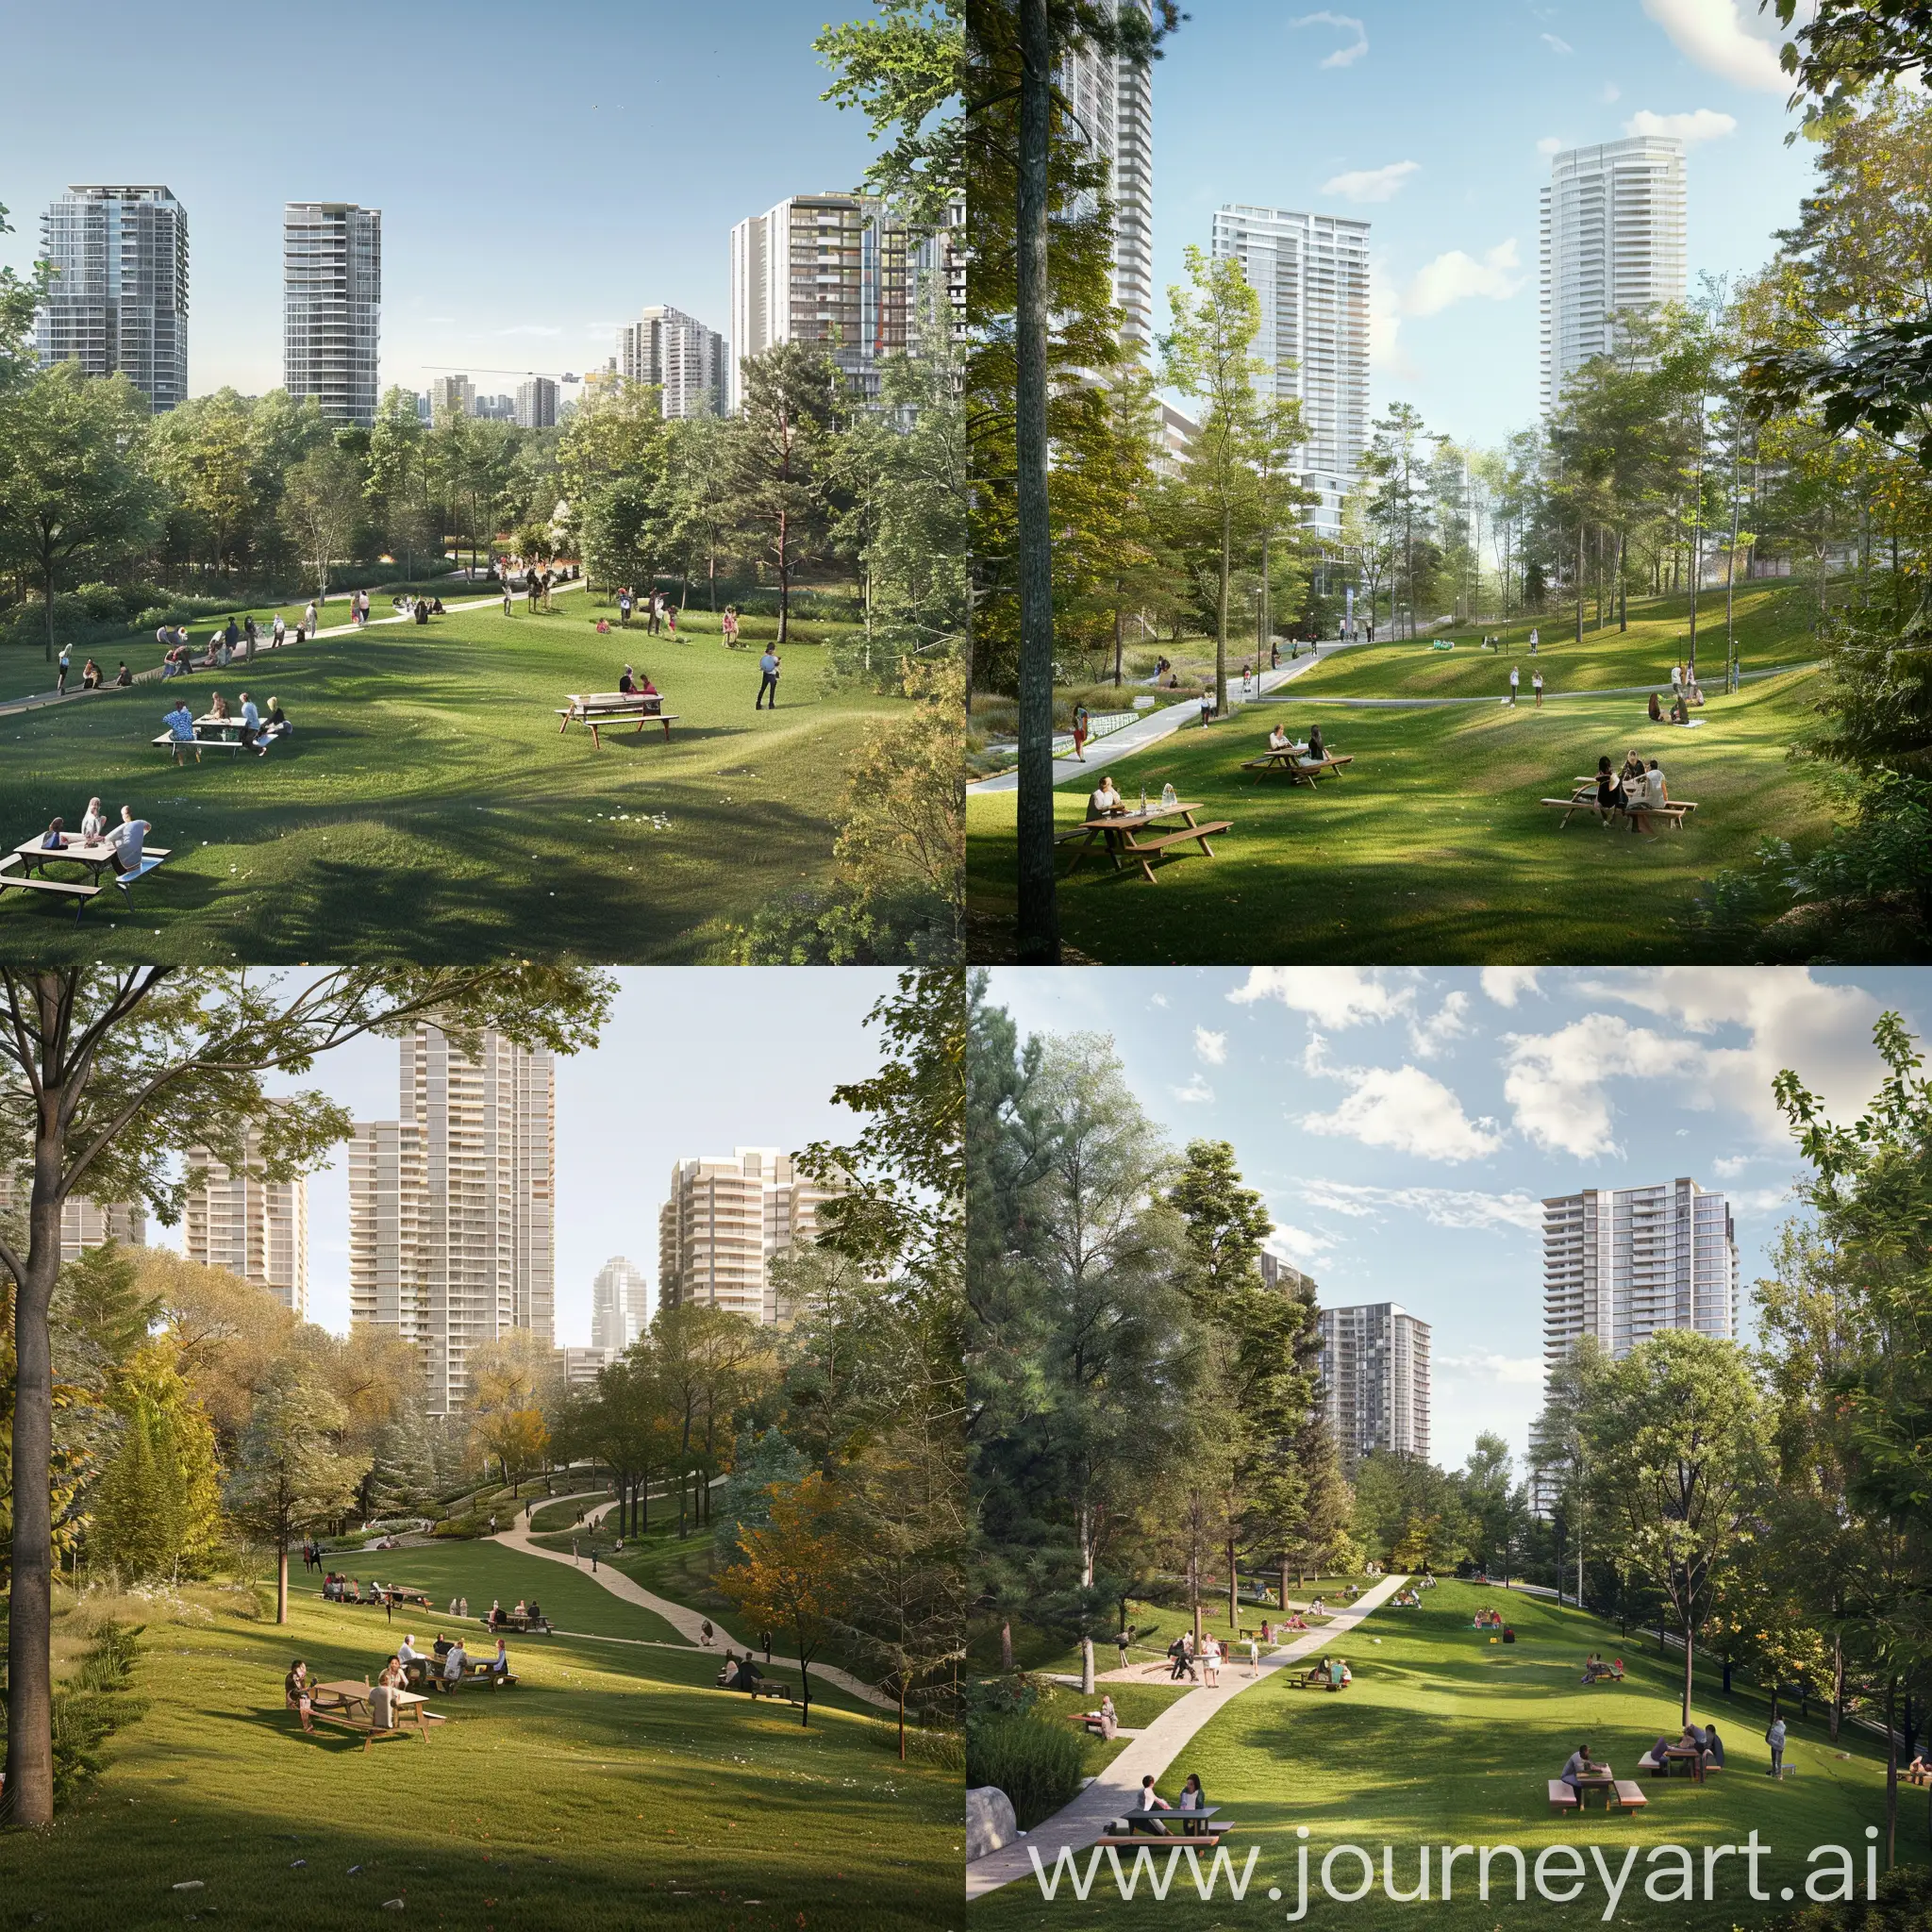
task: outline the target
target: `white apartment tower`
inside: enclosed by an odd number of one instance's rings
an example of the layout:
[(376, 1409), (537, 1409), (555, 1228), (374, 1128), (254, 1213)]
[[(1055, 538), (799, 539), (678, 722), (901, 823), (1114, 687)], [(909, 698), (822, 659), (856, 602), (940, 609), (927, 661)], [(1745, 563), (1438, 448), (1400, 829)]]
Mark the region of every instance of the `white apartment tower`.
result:
[(539, 375), (521, 383), (516, 392), (513, 419), (518, 425), (526, 428), (554, 427), (558, 422), (558, 384), (554, 378)]
[(75, 360), (89, 375), (125, 375), (157, 413), (173, 408), (187, 397), (188, 232), (185, 212), (169, 189), (159, 186), (73, 186), (53, 201), (42, 218), (42, 255), (54, 273), (46, 300), (36, 313), (36, 351), (41, 365)]
[(1544, 1360), (1553, 1369), (1585, 1334), (1596, 1336), (1610, 1356), (1621, 1357), (1657, 1332), (1676, 1328), (1730, 1340), (1735, 1334), (1738, 1252), (1727, 1197), (1705, 1191), (1689, 1177), (1667, 1184), (1619, 1190), (1589, 1190), (1543, 1202)]
[(477, 396), (474, 381), (466, 374), (453, 373), (432, 377), (429, 393), (430, 420), (435, 424), (441, 424), (455, 416), (474, 416), (476, 412)]
[(1255, 385), (1264, 399), (1299, 399), (1309, 440), (1294, 455), (1300, 484), (1320, 496), (1307, 519), (1324, 537), (1340, 538), (1341, 501), (1356, 485), (1370, 438), (1369, 364), (1370, 302), (1369, 223), (1350, 219), (1230, 204), (1214, 215), (1210, 255), (1237, 259), (1258, 300), (1262, 319), (1253, 352), (1267, 367)]
[(838, 366), (853, 392), (863, 397), (877, 393), (879, 360), (908, 347), (917, 240), (874, 199), (849, 192), (794, 196), (736, 225), (731, 232), (728, 401), (734, 414), (743, 406), (742, 361), (782, 342), (795, 341), (824, 350)]
[(225, 1270), (271, 1291), (298, 1317), (306, 1317), (308, 1286), (308, 1209), (306, 1178), (272, 1182), (262, 1175), (259, 1131), (249, 1129), (240, 1167), (229, 1166), (202, 1146), (186, 1150), (188, 1167), (206, 1170), (205, 1184), (188, 1193), (185, 1207), (184, 1249), (188, 1259)]
[(376, 409), (381, 279), (381, 212), (351, 204), (310, 202), (285, 205), (284, 257), (285, 294), (285, 387), (294, 399), (314, 395), (328, 421), (369, 426)]
[(1344, 1468), (1351, 1469), (1374, 1451), (1387, 1451), (1427, 1458), (1430, 1440), (1430, 1327), (1392, 1302), (1318, 1310), (1321, 1393), (1328, 1426)]
[(429, 1410), (443, 1415), (460, 1407), (469, 1392), (469, 1350), (515, 1327), (528, 1329), (547, 1345), (553, 1341), (555, 1258), (554, 1069), (548, 1051), (523, 1049), (490, 1032), (473, 1058), (435, 1027), (422, 1025), (401, 1040), (399, 1120), (358, 1124), (349, 1149), (351, 1319), (392, 1327), (422, 1352)]
[(662, 413), (666, 419), (726, 413), (730, 406), (730, 359), (727, 341), (719, 333), (675, 308), (658, 306), (643, 308), (640, 319), (618, 331), (616, 369), (626, 381), (660, 388)]
[(658, 1287), (660, 1308), (693, 1302), (727, 1308), (764, 1324), (789, 1318), (791, 1309), (779, 1300), (769, 1272), (771, 1261), (794, 1247), (808, 1245), (817, 1238), (817, 1208), (835, 1192), (799, 1174), (791, 1157), (772, 1148), (739, 1148), (730, 1156), (682, 1160), (673, 1170), (669, 1198), (660, 1209)]
[[(1152, 241), (1151, 66), (1084, 46), (1066, 58), (1058, 76), (1060, 91), (1091, 149), (1108, 165), (1108, 191), (1114, 206), (1113, 296), (1123, 313), (1122, 341), (1143, 359), (1151, 347), (1154, 308), (1154, 268)], [(1117, 14), (1149, 13), (1148, 0), (1113, 0)]]
[(615, 1353), (626, 1348), (648, 1324), (648, 1285), (642, 1271), (623, 1255), (609, 1257), (593, 1279), (591, 1346)]
[(1643, 136), (1559, 153), (1553, 158), (1551, 182), (1541, 194), (1541, 400), (1546, 412), (1559, 406), (1567, 381), (1587, 362), (1616, 349), (1618, 314), (1649, 311), (1684, 297), (1687, 285), (1687, 185), (1684, 143), (1673, 137)]

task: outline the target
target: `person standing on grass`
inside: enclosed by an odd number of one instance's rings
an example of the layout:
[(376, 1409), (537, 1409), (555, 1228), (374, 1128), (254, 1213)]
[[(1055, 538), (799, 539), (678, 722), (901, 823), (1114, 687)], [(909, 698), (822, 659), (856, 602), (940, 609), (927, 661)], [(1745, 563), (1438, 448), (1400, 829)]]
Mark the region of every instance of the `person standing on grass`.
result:
[(775, 709), (781, 661), (774, 646), (768, 646), (760, 658), (761, 682), (755, 705), (755, 711), (763, 707), (767, 691), (770, 694), (770, 708)]
[(314, 1727), (311, 1720), (312, 1705), (306, 1663), (300, 1658), (293, 1660), (285, 1679), (285, 1704), (297, 1711), (305, 1733), (314, 1735)]
[(1510, 706), (1514, 707), (1517, 702), (1520, 684), (1520, 674), (1518, 668), (1512, 665), (1508, 678)]
[(1533, 627), (1529, 635), (1528, 644), (1529, 652), (1532, 656), (1537, 655), (1539, 644), (1539, 629)]
[(1781, 1779), (1783, 1756), (1787, 1738), (1786, 1726), (1782, 1718), (1774, 1718), (1764, 1737), (1770, 1750), (1770, 1776)]
[(724, 647), (734, 649), (738, 647), (739, 634), (739, 617), (735, 607), (727, 605), (722, 618), (721, 626)]
[(1543, 699), (1543, 677), (1540, 668), (1532, 675), (1532, 684), (1535, 707), (1541, 709)]
[(63, 643), (58, 660), (57, 695), (64, 695), (66, 691), (67, 682), (71, 667), (71, 648)]

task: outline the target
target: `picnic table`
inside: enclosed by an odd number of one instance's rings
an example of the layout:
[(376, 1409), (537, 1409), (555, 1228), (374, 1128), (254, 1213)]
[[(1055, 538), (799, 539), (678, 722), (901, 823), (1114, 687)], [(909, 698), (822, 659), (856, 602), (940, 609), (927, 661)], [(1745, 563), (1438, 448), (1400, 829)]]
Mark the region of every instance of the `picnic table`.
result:
[[(118, 848), (106, 840), (83, 840), (70, 836), (61, 847), (49, 848), (37, 837), (15, 847), (0, 863), (0, 893), (10, 888), (45, 891), (76, 900), (76, 925), (90, 900), (103, 890), (102, 874), (110, 873), (125, 894), (131, 882), (157, 869), (169, 855), (170, 848), (145, 847), (140, 866), (125, 874), (113, 873)], [(63, 862), (77, 865), (88, 871), (88, 881), (45, 876), (47, 866)]]
[(670, 725), (679, 715), (663, 712), (663, 693), (609, 692), (569, 695), (567, 705), (557, 711), (561, 720), (559, 736), (566, 732), (571, 722), (581, 722), (589, 726), (595, 748), (601, 748), (600, 727), (633, 717), (637, 718), (637, 735), (641, 735), (646, 724), (656, 722), (662, 724), (665, 740), (670, 740)]
[[(365, 1752), (374, 1737), (391, 1734), (375, 1725), (372, 1686), (357, 1679), (310, 1686), (311, 1715), (328, 1721), (338, 1722), (362, 1733)], [(429, 1723), (445, 1721), (438, 1714), (425, 1710), (426, 1697), (405, 1690), (391, 1691), (392, 1705), (400, 1720), (393, 1731), (400, 1736), (400, 1722), (414, 1719), (417, 1736), (427, 1744)]]
[(1541, 801), (1544, 806), (1564, 810), (1562, 825), (1567, 826), (1571, 815), (1579, 810), (1594, 813), (1607, 832), (1611, 817), (1620, 813), (1627, 817), (1645, 813), (1664, 819), (1675, 830), (1681, 832), (1685, 819), (1698, 808), (1695, 801), (1671, 800), (1657, 806), (1642, 806), (1635, 808), (1635, 813), (1627, 807), (1605, 807), (1599, 804), (1596, 795), (1596, 778), (1593, 774), (1573, 778), (1574, 789), (1569, 799), (1545, 798)]
[(1587, 1809), (1590, 1795), (1594, 1792), (1604, 1796), (1607, 1809), (1617, 1781), (1609, 1765), (1601, 1763), (1591, 1773), (1579, 1774), (1573, 1782), (1577, 1792), (1581, 1808)]
[(1304, 743), (1278, 748), (1268, 748), (1259, 756), (1243, 761), (1242, 768), (1264, 772), (1275, 768), (1286, 773), (1291, 783), (1307, 785), (1312, 789), (1324, 772), (1332, 772), (1339, 780), (1343, 768), (1354, 761), (1353, 755), (1338, 757), (1330, 752), (1318, 761), (1307, 758), (1308, 746)]
[[(209, 748), (236, 750), (254, 747), (242, 736), (245, 721), (236, 716), (208, 714), (192, 720), (194, 736), (187, 740), (177, 739), (172, 731), (164, 731), (150, 741), (155, 747), (173, 750), (176, 746), (195, 751), (198, 763), (201, 751)], [(267, 743), (286, 735), (289, 727), (286, 723), (279, 724), (258, 724), (254, 743)]]
[[(1208, 837), (1231, 829), (1231, 822), (1200, 823), (1194, 815), (1206, 808), (1199, 802), (1179, 802), (1088, 819), (1058, 837), (1057, 842), (1080, 841), (1067, 874), (1077, 869), (1094, 841), (1102, 841), (1117, 871), (1124, 869), (1126, 858), (1135, 858), (1148, 882), (1156, 880), (1150, 858), (1155, 855), (1171, 847), (1196, 841), (1203, 855), (1215, 857)], [(1177, 818), (1183, 828), (1142, 840), (1137, 834)]]
[[(1150, 1839), (1169, 1838), (1182, 1841), (1207, 1840), (1215, 1841), (1235, 1827), (1233, 1820), (1220, 1818), (1221, 1807), (1208, 1806), (1185, 1809), (1175, 1807), (1163, 1809), (1133, 1809), (1121, 1813), (1111, 1824), (1126, 1823), (1128, 1829), (1124, 1834), (1110, 1830), (1097, 1841), (1103, 1845), (1146, 1844)], [(1157, 1831), (1151, 1827), (1157, 1823), (1163, 1828)]]

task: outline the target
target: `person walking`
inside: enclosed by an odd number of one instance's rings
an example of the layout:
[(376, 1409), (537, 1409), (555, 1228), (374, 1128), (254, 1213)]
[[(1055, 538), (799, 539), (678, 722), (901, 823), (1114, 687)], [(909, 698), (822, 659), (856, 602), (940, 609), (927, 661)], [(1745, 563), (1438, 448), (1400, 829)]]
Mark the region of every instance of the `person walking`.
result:
[(1774, 1719), (1764, 1737), (1770, 1750), (1770, 1764), (1769, 1774), (1774, 1778), (1782, 1779), (1782, 1763), (1787, 1735), (1785, 1724), (1782, 1717)]
[[(578, 1541), (574, 1536), (572, 1542), (573, 1562), (580, 1567), (581, 1561)], [(581, 1512), (579, 1512), (579, 1522), (581, 1522)]]
[(1543, 699), (1543, 677), (1540, 668), (1533, 674), (1532, 684), (1535, 707), (1541, 709)]
[(781, 661), (774, 645), (769, 645), (760, 658), (761, 683), (755, 705), (755, 711), (764, 706), (765, 694), (769, 691), (771, 700), (769, 708), (775, 709)]
[(67, 682), (71, 667), (71, 647), (63, 643), (58, 660), (57, 695), (66, 694)]
[(1529, 635), (1528, 645), (1530, 655), (1534, 656), (1538, 653), (1540, 632), (1537, 628), (1533, 627)]
[(1512, 665), (1508, 677), (1509, 691), (1508, 702), (1512, 708), (1517, 704), (1520, 682), (1520, 674), (1518, 668)]
[(598, 1572), (598, 1547), (593, 1543), (590, 1554), (591, 1557), (591, 1566), (593, 1575)]
[(1084, 746), (1090, 732), (1090, 716), (1085, 705), (1077, 705), (1074, 708), (1072, 726), (1074, 758), (1084, 762)]
[(724, 647), (736, 650), (739, 642), (739, 617), (735, 607), (727, 606), (723, 615), (721, 626)]
[(507, 618), (513, 616), (513, 593), (508, 568), (503, 571), (500, 580), (503, 613)]

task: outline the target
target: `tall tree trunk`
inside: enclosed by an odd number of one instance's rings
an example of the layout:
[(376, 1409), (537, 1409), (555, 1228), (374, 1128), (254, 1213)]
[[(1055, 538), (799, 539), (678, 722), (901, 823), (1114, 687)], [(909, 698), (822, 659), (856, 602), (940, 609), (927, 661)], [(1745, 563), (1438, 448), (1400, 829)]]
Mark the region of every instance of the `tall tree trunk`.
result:
[(285, 1528), (278, 1541), (277, 1556), (276, 1604), (275, 1623), (279, 1625), (288, 1623), (289, 1563), (287, 1532)]
[(1585, 593), (1584, 568), (1586, 527), (1584, 520), (1579, 517), (1575, 572), (1575, 641), (1580, 644), (1584, 635), (1584, 603)]
[(1000, 1627), (1001, 1669), (1004, 1674), (1011, 1674), (1014, 1668), (1014, 1655), (1010, 1616), (1003, 1616)]
[(1218, 586), (1215, 691), (1214, 715), (1218, 718), (1225, 716), (1227, 704), (1226, 663), (1226, 642), (1231, 558), (1231, 513), (1224, 506), (1222, 521), (1220, 565)]
[(1231, 1536), (1227, 1542), (1226, 1552), (1229, 1571), (1228, 1589), (1228, 1620), (1230, 1630), (1238, 1634), (1240, 1626), (1238, 1573), (1236, 1565), (1236, 1545)]
[(1843, 1702), (1844, 1663), (1841, 1636), (1834, 1635), (1833, 1641), (1831, 1690), (1829, 1722), (1829, 1737), (1834, 1745), (1838, 1742), (1842, 1717)]
[(1017, 958), (1022, 964), (1058, 964), (1060, 956), (1054, 862), (1052, 677), (1054, 653), (1050, 511), (1048, 498), (1048, 176), (1053, 57), (1048, 0), (1019, 0), (1021, 75), (1017, 185), (1016, 441), (1016, 555), (1019, 616), (1017, 860)]

